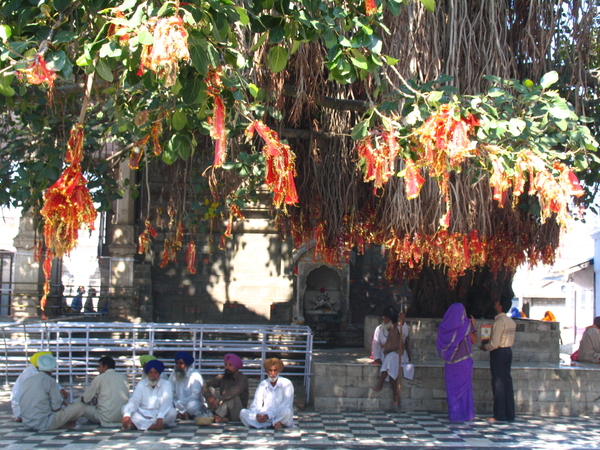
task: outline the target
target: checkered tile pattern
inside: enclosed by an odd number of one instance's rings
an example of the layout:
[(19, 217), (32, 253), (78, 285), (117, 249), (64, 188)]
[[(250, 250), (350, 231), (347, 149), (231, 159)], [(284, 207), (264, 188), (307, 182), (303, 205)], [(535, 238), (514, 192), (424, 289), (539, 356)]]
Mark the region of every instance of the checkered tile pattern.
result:
[(354, 412), (332, 413), (306, 410), (297, 412), (295, 419), (296, 427), (277, 431), (270, 429), (247, 429), (240, 422), (199, 427), (192, 422), (179, 422), (175, 428), (157, 432), (126, 431), (118, 428), (103, 428), (85, 423), (85, 418), (75, 430), (60, 430), (45, 432), (31, 432), (12, 421), (8, 401), (3, 399), (0, 409), (0, 448), (17, 449), (41, 449), (62, 448), (85, 449), (177, 449), (196, 448), (219, 449), (292, 449), (296, 450), (355, 449), (387, 449), (407, 447), (413, 449), (440, 448), (483, 449), (488, 447), (522, 449), (585, 449), (600, 448), (600, 419), (595, 417), (578, 417), (544, 418), (520, 415), (515, 422), (491, 424), (480, 418), (469, 423), (453, 423), (448, 421), (445, 414), (431, 413)]

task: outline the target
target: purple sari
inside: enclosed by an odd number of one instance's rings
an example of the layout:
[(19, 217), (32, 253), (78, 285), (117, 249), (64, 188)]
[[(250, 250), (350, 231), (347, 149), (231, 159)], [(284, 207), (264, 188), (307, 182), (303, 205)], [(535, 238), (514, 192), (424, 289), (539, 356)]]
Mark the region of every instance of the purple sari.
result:
[(450, 421), (469, 421), (474, 419), (474, 400), (472, 384), (472, 370), (473, 366), (472, 355), (472, 346), (469, 335), (472, 330), (463, 305), (459, 303), (455, 303), (450, 306), (438, 328), (438, 334), (436, 343), (439, 356), (445, 360), (445, 380)]

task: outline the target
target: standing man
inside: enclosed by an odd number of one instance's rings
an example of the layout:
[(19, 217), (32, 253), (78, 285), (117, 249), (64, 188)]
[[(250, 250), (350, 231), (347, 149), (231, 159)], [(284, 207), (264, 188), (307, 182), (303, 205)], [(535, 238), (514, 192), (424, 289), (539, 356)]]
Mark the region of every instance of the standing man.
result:
[(243, 368), (243, 362), (236, 354), (229, 353), (224, 356), (224, 372), (205, 384), (202, 389), (202, 393), (207, 400), (210, 410), (214, 412), (214, 421), (217, 423), (224, 423), (230, 420), (236, 421), (240, 420), (239, 415), (241, 410), (247, 407), (249, 394), (248, 387), (248, 381), (245, 375), (239, 370)]
[(492, 378), (492, 386), (494, 402), (493, 410), (494, 412), (494, 418), (487, 419), (491, 422), (500, 421), (515, 421), (515, 407), (513, 385), (511, 373), (512, 355), (512, 350), (511, 348), (514, 343), (516, 328), (516, 322), (505, 314), (510, 310), (512, 304), (511, 300), (499, 300), (494, 303), (494, 308), (496, 312), (495, 320), (493, 324), (490, 339), (488, 343), (482, 345), (481, 349), (485, 351), (490, 351), (490, 366)]
[(264, 428), (271, 426), (278, 430), (284, 427), (293, 427), (293, 410), (294, 388), (292, 383), (289, 379), (278, 376), (283, 370), (284, 366), (282, 362), (279, 358), (270, 358), (265, 361), (264, 367), (267, 372), (268, 378), (262, 381), (258, 386), (250, 409), (243, 409), (240, 413), (240, 419), (247, 427)]
[(390, 381), (392, 389), (394, 405), (399, 405), (398, 379), (401, 374), (401, 361), (400, 357), (404, 352), (402, 334), (402, 324), (398, 325), (398, 311), (392, 306), (388, 306), (383, 313), (383, 323), (376, 328), (373, 341), (373, 351), (374, 363), (381, 365), (379, 382), (374, 389), (377, 392), (381, 391), (386, 380)]
[(203, 378), (197, 369), (193, 368), (194, 359), (192, 355), (184, 351), (176, 352), (175, 358), (175, 367), (168, 380), (173, 384), (174, 392), (174, 406), (178, 413), (177, 418), (185, 420), (192, 419), (202, 412), (206, 412), (207, 408), (202, 394)]
[(84, 406), (83, 402), (77, 401), (62, 409), (61, 406), (63, 401), (58, 384), (51, 375), (56, 367), (56, 360), (52, 354), (46, 354), (38, 357), (38, 373), (28, 378), (23, 384), (23, 392), (19, 403), (22, 421), (26, 428), (37, 431), (54, 430), (60, 428), (74, 428), (76, 420), (83, 414)]
[(98, 371), (100, 374), (92, 382), (86, 390), (81, 400), (85, 405), (83, 416), (93, 423), (98, 423), (105, 427), (112, 427), (117, 426), (123, 422), (122, 408), (129, 401), (129, 391), (127, 379), (125, 375), (115, 371), (115, 362), (113, 358), (106, 356), (102, 356), (98, 363)]
[(170, 427), (174, 426), (177, 413), (173, 406), (173, 389), (172, 385), (168, 380), (161, 378), (161, 374), (164, 370), (164, 364), (160, 361), (156, 359), (146, 363), (144, 367), (147, 377), (143, 379), (137, 384), (134, 392), (129, 401), (123, 408), (123, 417), (122, 424), (124, 429), (129, 430), (136, 428), (140, 430), (146, 430), (161, 431), (165, 426)]

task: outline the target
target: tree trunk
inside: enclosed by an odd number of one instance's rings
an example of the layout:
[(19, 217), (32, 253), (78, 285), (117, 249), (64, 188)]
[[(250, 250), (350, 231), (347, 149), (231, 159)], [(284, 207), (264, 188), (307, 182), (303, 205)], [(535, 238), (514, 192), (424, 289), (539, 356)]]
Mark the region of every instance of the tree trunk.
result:
[(464, 304), (468, 317), (472, 315), (476, 318), (493, 318), (495, 314), (493, 307), (495, 300), (513, 299), (514, 295), (512, 288), (512, 279), (514, 274), (510, 272), (499, 272), (495, 277), (488, 267), (473, 271), (467, 271), (465, 275), (459, 278), (453, 290), (449, 286), (448, 279), (443, 269), (429, 266), (424, 266), (417, 279), (408, 282), (412, 292), (412, 301), (407, 313), (407, 317), (418, 317), (441, 318), (451, 304), (458, 302)]

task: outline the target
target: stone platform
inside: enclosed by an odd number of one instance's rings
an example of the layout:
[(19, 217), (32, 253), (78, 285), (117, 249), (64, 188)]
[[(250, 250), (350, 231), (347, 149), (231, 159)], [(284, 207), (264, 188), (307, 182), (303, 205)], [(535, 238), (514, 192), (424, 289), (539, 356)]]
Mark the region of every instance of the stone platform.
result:
[[(578, 363), (574, 366), (563, 363), (518, 361), (513, 363), (512, 370), (517, 414), (531, 414), (541, 416), (561, 416), (600, 413), (600, 365)], [(379, 367), (372, 364), (369, 352), (361, 348), (315, 350), (311, 401), (315, 409), (322, 411), (344, 411), (395, 410), (389, 382), (380, 393), (373, 390), (379, 378)], [(416, 411), (447, 412), (443, 361), (439, 359), (426, 361), (415, 361), (415, 375), (413, 380), (402, 379), (400, 411)], [(473, 383), (476, 414), (481, 415), (492, 414), (493, 403), (489, 362), (474, 359)]]

